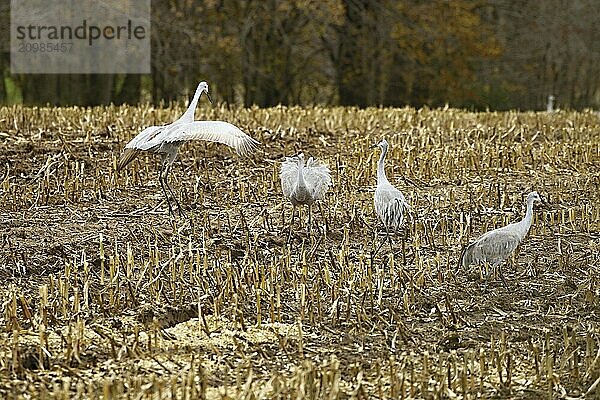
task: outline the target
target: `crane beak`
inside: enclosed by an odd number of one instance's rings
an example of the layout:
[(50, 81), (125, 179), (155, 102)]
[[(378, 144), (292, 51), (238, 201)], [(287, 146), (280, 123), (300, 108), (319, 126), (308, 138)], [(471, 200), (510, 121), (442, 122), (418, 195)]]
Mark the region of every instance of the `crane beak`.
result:
[(211, 104), (213, 104), (213, 101), (208, 91), (205, 92), (207, 97)]
[(378, 147), (378, 145), (377, 144), (373, 144), (369, 147), (372, 149), (374, 149)]

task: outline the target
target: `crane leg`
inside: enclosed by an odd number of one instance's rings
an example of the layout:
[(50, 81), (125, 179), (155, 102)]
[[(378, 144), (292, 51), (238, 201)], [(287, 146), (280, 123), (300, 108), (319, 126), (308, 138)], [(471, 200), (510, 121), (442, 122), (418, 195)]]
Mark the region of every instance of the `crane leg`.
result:
[(173, 210), (169, 199), (169, 196), (165, 187), (164, 180), (164, 173), (166, 170), (166, 166), (164, 161), (162, 167), (159, 172), (158, 179), (166, 199), (168, 206), (170, 215), (174, 216)]
[(171, 187), (168, 182), (168, 176), (170, 172), (170, 165), (167, 165), (165, 173), (165, 177), (164, 180), (167, 187), (169, 191), (177, 206), (180, 217), (182, 217), (186, 216), (186, 215), (179, 202)]
[(287, 242), (289, 243), (291, 240), (293, 224), (295, 215), (295, 211), (296, 207), (294, 204), (293, 206), (291, 220), (289, 228), (288, 237)]
[[(373, 258), (375, 257), (381, 248), (385, 243), (387, 241), (383, 240), (381, 242), (373, 254)], [(377, 237), (377, 232), (375, 232), (374, 239), (375, 241)]]
[(309, 204), (308, 209), (309, 214), (308, 219), (307, 234), (310, 240), (311, 229), (312, 225), (312, 205), (310, 205)]
[[(393, 250), (391, 238), (388, 231), (387, 226), (384, 226), (386, 236), (381, 242), (374, 253), (373, 254), (373, 258), (385, 244), (387, 242), (389, 243), (390, 249), (392, 252), (393, 254)], [(377, 233), (376, 232), (375, 237), (377, 237)]]
[(498, 276), (500, 277), (503, 284), (505, 288), (508, 288), (508, 285), (504, 275), (502, 269), (501, 263), (499, 263), (494, 266), (497, 268), (498, 272)]
[[(404, 228), (402, 234), (402, 259), (403, 265), (406, 265), (406, 245), (405, 245), (407, 234), (407, 229), (409, 228)], [(398, 232), (404, 221), (404, 214), (402, 214), (400, 219), (398, 223), (395, 228), (395, 232)], [(393, 252), (391, 240), (388, 233), (388, 240), (390, 240), (390, 248), (393, 254)]]
[(386, 225), (385, 230), (386, 234), (386, 238), (389, 244), (390, 250), (393, 254), (393, 249), (391, 237), (390, 238), (389, 232)]
[(323, 211), (323, 209), (321, 204), (319, 201), (318, 206), (319, 204), (319, 209), (321, 216), (325, 222), (325, 234), (329, 232), (329, 226), (328, 221)]

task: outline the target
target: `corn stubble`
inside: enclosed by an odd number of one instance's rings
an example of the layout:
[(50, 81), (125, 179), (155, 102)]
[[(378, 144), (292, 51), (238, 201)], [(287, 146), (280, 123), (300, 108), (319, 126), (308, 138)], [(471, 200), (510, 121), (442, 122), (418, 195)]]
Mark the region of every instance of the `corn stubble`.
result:
[[(537, 398), (593, 395), (600, 381), (600, 335), (598, 331), (600, 219), (599, 191), (600, 123), (595, 113), (472, 113), (456, 110), (320, 108), (229, 109), (225, 107), (202, 108), (203, 119), (221, 119), (237, 124), (265, 145), (254, 158), (244, 159), (215, 144), (188, 144), (174, 165), (173, 184), (190, 213), (190, 219), (170, 219), (156, 179), (158, 160), (146, 154), (121, 175), (114, 173), (120, 149), (141, 127), (169, 122), (182, 111), (177, 105), (168, 110), (148, 107), (50, 108), (5, 107), (0, 109), (0, 195), (2, 306), (0, 341), (0, 396), (26, 398), (99, 398), (206, 399), (467, 398), (503, 396)], [(537, 211), (528, 237), (504, 270), (508, 286), (481, 270), (466, 271), (456, 268), (462, 246), (482, 232), (512, 222), (522, 214), (522, 195), (535, 188), (550, 205)], [(278, 170), (281, 158), (301, 150), (328, 163), (335, 183), (315, 217), (320, 231), (305, 235), (306, 211), (295, 224), (291, 243), (286, 243), (291, 207), (280, 193)], [(393, 145), (388, 164), (389, 179), (406, 194), (414, 211), (404, 231), (393, 236), (392, 246), (373, 253), (385, 236), (372, 211), (377, 155), (369, 146), (384, 137)]]

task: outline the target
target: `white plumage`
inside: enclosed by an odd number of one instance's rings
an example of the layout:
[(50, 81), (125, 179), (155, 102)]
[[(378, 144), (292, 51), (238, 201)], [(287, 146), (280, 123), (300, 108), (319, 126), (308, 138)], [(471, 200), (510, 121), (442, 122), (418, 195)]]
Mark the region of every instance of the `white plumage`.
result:
[(193, 140), (202, 140), (224, 144), (235, 149), (238, 154), (242, 155), (246, 155), (252, 152), (258, 143), (234, 125), (223, 121), (191, 121), (193, 122), (181, 123), (174, 122), (170, 125), (158, 127), (154, 126), (145, 129), (127, 144), (125, 148), (147, 151), (158, 150), (155, 152), (160, 152), (159, 147), (167, 144), (181, 144), (186, 141)]
[(384, 164), (388, 149), (388, 142), (384, 139), (377, 144), (382, 152), (378, 163), (377, 174), (377, 186), (374, 197), (374, 203), (376, 214), (382, 222), (387, 230), (397, 230), (402, 224), (404, 220), (404, 214), (411, 209), (403, 194), (388, 181), (385, 171)]
[(309, 205), (323, 198), (325, 194), (332, 182), (329, 168), (311, 157), (305, 164), (303, 152), (293, 157), (287, 157), (281, 166), (281, 184), (284, 195), (295, 205), (304, 204)]
[(177, 155), (179, 147), (185, 142), (191, 140), (201, 140), (221, 143), (233, 148), (239, 155), (246, 155), (252, 153), (260, 143), (229, 122), (217, 121), (194, 121), (195, 109), (202, 93), (206, 93), (207, 97), (211, 100), (208, 91), (208, 84), (200, 81), (193, 98), (184, 114), (171, 124), (160, 126), (151, 126), (145, 129), (132, 139), (125, 147), (124, 151), (117, 164), (117, 171), (121, 170), (134, 160), (141, 151), (146, 151), (161, 154), (162, 160), (161, 170), (159, 174), (159, 181), (166, 197), (170, 213), (174, 214), (165, 188), (165, 184), (175, 201), (181, 215), (183, 211), (167, 180), (170, 168)]
[(538, 193), (534, 191), (528, 194), (526, 202), (527, 206), (527, 210), (524, 217), (521, 221), (487, 232), (471, 243), (465, 248), (461, 257), (460, 264), (466, 268), (472, 265), (488, 263), (494, 267), (498, 266), (507, 259), (510, 255), (520, 244), (527, 234), (532, 223), (534, 202), (542, 202)]
[(309, 206), (309, 230), (311, 222), (311, 207), (313, 203), (324, 198), (324, 195), (332, 184), (331, 174), (329, 168), (311, 157), (305, 163), (303, 154), (300, 152), (297, 156), (289, 157), (282, 163), (280, 173), (282, 190), (285, 197), (289, 199), (293, 206), (292, 217), (292, 225), (296, 206), (305, 204)]

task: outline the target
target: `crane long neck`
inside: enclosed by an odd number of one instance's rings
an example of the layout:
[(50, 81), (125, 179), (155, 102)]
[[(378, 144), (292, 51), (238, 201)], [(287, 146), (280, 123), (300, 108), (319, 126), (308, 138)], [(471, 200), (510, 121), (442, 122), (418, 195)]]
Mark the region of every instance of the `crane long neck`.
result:
[(388, 149), (386, 145), (382, 150), (378, 163), (377, 173), (378, 181), (387, 181), (387, 177), (385, 171), (384, 164)]
[(523, 236), (527, 234), (528, 231), (531, 226), (533, 217), (533, 199), (527, 201), (527, 206), (526, 213), (522, 221), (521, 221), (523, 232)]
[(180, 121), (185, 122), (193, 122), (194, 120), (195, 110), (200, 97), (202, 92), (202, 88), (198, 87), (195, 92), (194, 96), (187, 109), (184, 113), (179, 119)]

